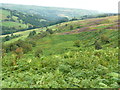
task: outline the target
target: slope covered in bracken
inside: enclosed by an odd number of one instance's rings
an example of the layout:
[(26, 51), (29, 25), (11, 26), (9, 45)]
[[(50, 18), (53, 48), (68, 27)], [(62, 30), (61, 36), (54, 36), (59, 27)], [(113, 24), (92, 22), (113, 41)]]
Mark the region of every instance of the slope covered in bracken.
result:
[(119, 48), (118, 45), (118, 41), (117, 16), (113, 16), (109, 17), (99, 18), (92, 19), (80, 20), (68, 22), (63, 23), (48, 27), (49, 29), (42, 31), (40, 30), (37, 34), (29, 36), (23, 40), (20, 40), (3, 44), (2, 70), (2, 88), (58, 88), (119, 88), (120, 80), (118, 77), (119, 76), (118, 63), (118, 52)]

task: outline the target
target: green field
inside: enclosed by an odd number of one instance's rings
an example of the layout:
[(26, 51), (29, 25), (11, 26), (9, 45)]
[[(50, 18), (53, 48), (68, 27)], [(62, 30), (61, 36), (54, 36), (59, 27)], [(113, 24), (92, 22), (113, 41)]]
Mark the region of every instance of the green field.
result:
[(15, 22), (14, 22), (6, 21), (8, 22), (3, 22), (2, 25), (6, 27), (14, 27), (18, 29), (21, 28), (28, 28), (28, 26), (27, 25)]
[[(32, 37), (27, 37), (31, 31), (26, 31), (14, 33), (15, 34), (21, 34), (22, 36), (3, 43), (3, 52), (4, 50), (2, 61), (2, 88), (58, 88), (119, 88), (120, 79), (118, 78), (119, 74), (118, 66), (118, 30), (116, 29), (117, 21), (116, 23), (117, 19), (118, 16), (110, 16), (112, 17), (99, 18), (82, 20), (67, 22), (47, 27), (52, 30), (55, 31), (53, 34), (46, 34), (46, 28), (40, 28), (33, 30), (37, 32), (37, 34)], [(96, 47), (95, 41), (97, 41), (97, 47), (102, 47), (98, 50)], [(72, 24), (72, 31), (70, 28)], [(24, 39), (22, 40), (16, 41), (19, 39)], [(39, 32), (42, 31), (43, 29), (43, 32)]]
[(10, 16), (10, 12), (5, 10), (0, 9), (0, 20), (5, 19), (6, 19), (9, 14)]

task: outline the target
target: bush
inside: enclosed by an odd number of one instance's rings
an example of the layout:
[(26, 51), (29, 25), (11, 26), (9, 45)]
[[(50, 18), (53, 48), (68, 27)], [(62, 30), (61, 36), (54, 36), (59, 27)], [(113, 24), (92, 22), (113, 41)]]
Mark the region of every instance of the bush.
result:
[(32, 47), (35, 47), (36, 46), (36, 42), (34, 41), (28, 41), (30, 45), (31, 43)]
[(73, 30), (73, 26), (71, 24), (70, 26), (70, 30)]
[(28, 36), (29, 37), (31, 37), (35, 35), (36, 33), (36, 31), (31, 31)]
[(68, 26), (68, 24), (65, 24), (65, 26)]
[(36, 57), (40, 58), (41, 56), (42, 54), (43, 56), (43, 50), (41, 48), (37, 49), (37, 51), (35, 53), (35, 57)]
[(15, 51), (17, 48), (21, 47), (23, 49), (23, 53), (27, 53), (27, 52), (32, 50), (32, 44), (31, 44), (28, 42), (26, 42), (22, 40), (19, 40), (15, 42), (8, 45), (3, 45), (3, 47), (7, 53), (11, 51)]
[(3, 49), (1, 50), (2, 54), (2, 59), (5, 55), (6, 51)]
[(32, 50), (32, 45), (27, 43), (26, 43), (21, 47), (23, 48), (23, 52), (26, 53)]
[(46, 32), (50, 33), (48, 34), (53, 34), (54, 33), (52, 29), (47, 29)]
[(23, 54), (23, 49), (20, 47), (16, 49), (15, 52), (17, 55)]
[(95, 41), (95, 49), (97, 50), (102, 49), (102, 48), (99, 42), (97, 41)]
[(77, 28), (82, 28), (79, 26), (77, 26)]
[(13, 51), (17, 49), (19, 47), (13, 44), (15, 43), (9, 45), (10, 49), (10, 51)]
[(3, 41), (9, 41), (11, 39), (10, 36), (6, 36)]
[(17, 47), (14, 43), (12, 43), (8, 45), (3, 44), (2, 47), (5, 51), (7, 53), (11, 51), (15, 51)]
[(49, 34), (46, 32), (42, 32), (44, 33), (40, 33), (39, 37), (42, 38), (47, 36)]
[(109, 43), (110, 43), (109, 38), (107, 36), (103, 35), (100, 37), (100, 38), (102, 42), (106, 44)]
[(16, 59), (18, 59), (22, 57), (23, 55), (23, 48), (20, 47), (16, 49), (15, 52), (17, 54)]
[(80, 41), (78, 40), (74, 42), (74, 46), (76, 47), (80, 47)]

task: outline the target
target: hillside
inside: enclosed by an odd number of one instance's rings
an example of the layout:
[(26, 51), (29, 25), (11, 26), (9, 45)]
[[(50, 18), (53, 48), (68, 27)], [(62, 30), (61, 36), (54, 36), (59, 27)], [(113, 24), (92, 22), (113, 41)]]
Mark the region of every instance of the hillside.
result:
[[(117, 30), (117, 18), (119, 17), (115, 16), (108, 16), (110, 17), (97, 18), (82, 20), (71, 21), (58, 24), (52, 26), (48, 26), (47, 28), (45, 27), (41, 28), (33, 29), (27, 31), (23, 31), (16, 33), (14, 33), (14, 35), (18, 35), (20, 34), (25, 36), (26, 38), (30, 32), (34, 30), (38, 33), (40, 33), (40, 31), (46, 31), (46, 29), (49, 28), (53, 30), (53, 31), (57, 31), (56, 34), (61, 34), (61, 35), (65, 34), (69, 34), (72, 33), (70, 34), (79, 33), (85, 31), (92, 31), (104, 29), (108, 29), (112, 30), (113, 29)], [(8, 35), (3, 35), (0, 37), (4, 37)], [(9, 34), (8, 34), (9, 36), (11, 35)], [(58, 32), (60, 33), (57, 33)]]
[(37, 6), (31, 5), (20, 5), (10, 4), (6, 4), (2, 3), (2, 7), (5, 8), (11, 9), (12, 10), (16, 10), (31, 14), (35, 14), (40, 15), (48, 19), (49, 20), (53, 20), (51, 21), (56, 20), (57, 17), (64, 17), (71, 18), (75, 17), (80, 18), (81, 16), (88, 15), (92, 15), (101, 14), (99, 12), (90, 10), (78, 9), (66, 8), (52, 7)]
[(2, 30), (3, 30), (2, 34), (5, 35), (3, 34), (8, 34), (20, 31), (30, 30), (31, 29), (40, 27), (44, 27), (54, 24), (67, 21), (69, 19), (62, 17), (56, 17), (56, 20), (51, 21), (44, 17), (40, 15), (34, 14), (28, 14), (14, 10), (4, 8), (0, 8), (0, 17), (1, 15), (0, 20), (1, 21), (0, 24), (2, 21)]
[(24, 31), (33, 29), (43, 27), (45, 27), (57, 24), (64, 22), (79, 20), (81, 20), (91, 18), (96, 18), (100, 17), (113, 16), (117, 14), (111, 13), (99, 13), (96, 11), (89, 10), (77, 9), (62, 8), (52, 7), (33, 6), (29, 5), (23, 5), (7, 4), (1, 4), (2, 7), (0, 7), (0, 16), (1, 16), (0, 20), (2, 23), (2, 28), (3, 30), (2, 35), (4, 35), (14, 33), (20, 31)]
[[(21, 35), (21, 40), (18, 40), (12, 39), (3, 43), (2, 72), (2, 87), (5, 88), (41, 88), (119, 88), (120, 80), (118, 77), (119, 73), (118, 68), (118, 32), (118, 25), (117, 27), (118, 21), (118, 16), (109, 16), (111, 17), (97, 18), (91, 19), (81, 20), (66, 22), (47, 27), (48, 28), (40, 28), (27, 33), (21, 32), (25, 37), (23, 38)], [(14, 35), (18, 33), (13, 34)]]

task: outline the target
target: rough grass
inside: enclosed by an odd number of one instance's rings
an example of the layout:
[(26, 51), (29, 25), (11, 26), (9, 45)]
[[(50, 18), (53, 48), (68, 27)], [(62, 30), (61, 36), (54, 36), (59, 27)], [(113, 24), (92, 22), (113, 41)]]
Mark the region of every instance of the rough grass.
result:
[[(118, 31), (115, 29), (110, 30), (108, 29), (103, 29), (105, 28), (102, 21), (102, 27), (99, 27), (100, 30), (90, 31), (73, 34), (64, 35), (58, 34), (48, 35), (48, 36), (41, 39), (34, 39), (32, 40), (36, 42), (36, 47), (32, 47), (32, 51), (29, 52), (23, 55), (23, 57), (19, 59), (15, 59), (16, 55), (12, 52), (8, 53), (3, 57), (2, 62), (3, 67), (2, 68), (2, 88), (119, 88), (119, 84), (120, 80), (118, 77), (119, 73), (118, 68), (118, 49), (119, 51), (118, 44)], [(105, 35), (110, 39), (110, 43), (107, 44), (103, 44), (99, 39), (100, 45), (101, 43), (102, 49), (100, 50), (95, 50), (94, 44), (95, 40), (100, 38), (101, 35)], [(38, 49), (42, 49), (44, 54), (40, 56), (42, 57), (35, 57), (35, 53)], [(105, 17), (109, 19), (110, 19), (110, 23), (113, 22), (113, 24), (115, 19), (116, 21), (116, 17)], [(80, 43), (80, 47), (78, 47), (74, 46), (74, 42), (77, 41), (78, 39)], [(56, 29), (59, 27), (55, 24), (54, 26), (50, 26), (49, 28)], [(25, 31), (27, 33), (23, 32), (23, 36), (27, 36), (29, 31)], [(86, 19), (84, 23), (84, 25), (89, 24)], [(62, 26), (61, 24), (61, 30), (65, 29), (63, 24)], [(97, 19), (89, 20), (88, 21), (88, 22), (96, 20)], [(13, 62), (16, 62), (16, 65), (13, 65)], [(25, 37), (21, 39), (23, 39), (28, 40)], [(74, 23), (79, 21), (74, 21), (73, 23)], [(64, 33), (68, 30), (65, 31), (61, 33)], [(67, 23), (69, 23), (73, 25), (73, 24), (69, 22)], [(97, 24), (96, 26), (101, 26)], [(103, 30), (100, 32), (101, 28)], [(16, 39), (13, 39), (13, 43), (14, 41)], [(35, 31), (39, 31), (39, 29)], [(10, 40), (8, 44), (11, 42)]]
[[(3, 59), (3, 75), (2, 86), (3, 88), (7, 87), (12, 88), (14, 87), (19, 88), (118, 88), (119, 86), (117, 82), (119, 82), (118, 75), (118, 47), (116, 48), (112, 47), (118, 42), (114, 40), (118, 39), (117, 38), (117, 31), (111, 31), (109, 32), (107, 31), (103, 33), (109, 36), (114, 36), (111, 39), (111, 43), (107, 45), (103, 45), (103, 49), (101, 50), (96, 50), (94, 49), (94, 45), (91, 45), (98, 36), (95, 32), (81, 32), (80, 34), (62, 35), (51, 35), (46, 37), (42, 39), (36, 40), (37, 44), (37, 46), (33, 48), (33, 51), (29, 52), (26, 54), (20, 59), (16, 60), (17, 64), (16, 66), (12, 65), (12, 63), (15, 59), (15, 57), (14, 53), (8, 53)], [(39, 48), (43, 49), (43, 54), (40, 58), (34, 57), (34, 52)], [(79, 48), (74, 46), (74, 41), (77, 41), (75, 40), (80, 40), (80, 46)], [(115, 44), (112, 45), (110, 44), (113, 43)]]
[(6, 19), (9, 14), (10, 16), (10, 12), (6, 10), (1, 10), (0, 8), (0, 20), (5, 19)]
[[(28, 26), (27, 25), (16, 22), (6, 21), (7, 22), (2, 22), (2, 25), (6, 27), (15, 27), (16, 29), (27, 28)], [(22, 27), (19, 27), (20, 26)]]

